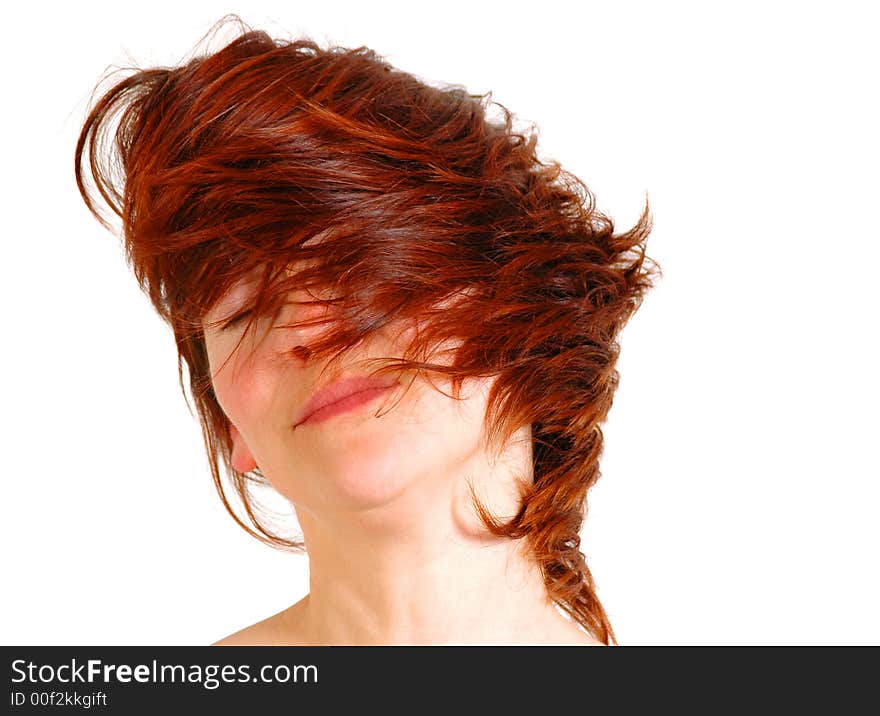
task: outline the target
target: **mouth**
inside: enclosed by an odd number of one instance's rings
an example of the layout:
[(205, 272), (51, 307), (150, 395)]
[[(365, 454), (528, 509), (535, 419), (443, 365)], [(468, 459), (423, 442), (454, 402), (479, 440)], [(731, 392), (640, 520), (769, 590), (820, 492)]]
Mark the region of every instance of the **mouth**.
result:
[(357, 377), (349, 377), (334, 382), (316, 392), (308, 402), (294, 425), (294, 429), (301, 425), (320, 422), (355, 409), (364, 405), (385, 394), (399, 383), (395, 380), (386, 378), (380, 379)]

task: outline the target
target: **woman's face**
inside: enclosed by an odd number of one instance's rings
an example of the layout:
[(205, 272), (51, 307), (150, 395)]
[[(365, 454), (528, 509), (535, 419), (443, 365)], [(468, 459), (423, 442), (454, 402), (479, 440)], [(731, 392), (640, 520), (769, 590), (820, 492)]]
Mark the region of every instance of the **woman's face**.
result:
[[(309, 300), (309, 295), (295, 295), (271, 325), (259, 324), (242, 339), (247, 320), (225, 329), (205, 328), (205, 340), (215, 394), (231, 424), (233, 467), (244, 473), (258, 467), (275, 489), (298, 508), (320, 513), (330, 510), (359, 510), (389, 504), (404, 493), (418, 501), (449, 495), (451, 476), (468, 472), (469, 462), (479, 460), (482, 424), (491, 379), (465, 381), (459, 401), (442, 394), (424, 379), (411, 383), (413, 373), (389, 377), (388, 383), (398, 379), (400, 383), (351, 409), (319, 420), (295, 425), (316, 390), (342, 376), (365, 376), (379, 364), (363, 362), (366, 358), (401, 357), (415, 327), (396, 326), (349, 350), (330, 372), (319, 378), (322, 367), (304, 359), (296, 349), (313, 341), (326, 326), (301, 327), (286, 325), (322, 317), (327, 308), (296, 303)], [(236, 314), (245, 301), (249, 286), (243, 282), (226, 295), (206, 317), (205, 323)], [(433, 374), (434, 383), (450, 396), (453, 390), (445, 377)]]

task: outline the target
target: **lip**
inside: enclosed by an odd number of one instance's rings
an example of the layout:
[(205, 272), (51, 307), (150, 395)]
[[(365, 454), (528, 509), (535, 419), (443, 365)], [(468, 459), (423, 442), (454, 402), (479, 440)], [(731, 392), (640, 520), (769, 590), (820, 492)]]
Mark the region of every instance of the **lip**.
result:
[[(317, 422), (354, 408), (384, 393), (399, 383), (395, 378), (375, 378), (352, 376), (339, 379), (320, 389), (309, 399), (294, 424), (294, 429), (305, 422)], [(363, 400), (354, 399), (345, 400), (354, 396), (361, 396)], [(338, 409), (333, 409), (334, 404)]]

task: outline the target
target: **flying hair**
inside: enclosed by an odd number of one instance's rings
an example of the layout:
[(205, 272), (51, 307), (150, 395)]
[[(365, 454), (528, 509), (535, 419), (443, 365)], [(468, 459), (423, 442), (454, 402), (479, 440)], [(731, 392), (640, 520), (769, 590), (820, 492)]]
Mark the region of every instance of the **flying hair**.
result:
[[(193, 57), (179, 66), (132, 70), (93, 102), (75, 149), (75, 180), (87, 206), (100, 222), (113, 229), (98, 207), (101, 199), (121, 221), (126, 257), (136, 279), (176, 338), (180, 386), (187, 398), (186, 381), (199, 418), (214, 484), (229, 514), (251, 535), (276, 547), (304, 551), (303, 541), (279, 535), (262, 517), (251, 488), (268, 484), (258, 469), (246, 474), (232, 468), (230, 424), (213, 391), (204, 337), (208, 312), (235, 286), (248, 279), (254, 286), (238, 316), (252, 332), (260, 319), (277, 317), (292, 291), (307, 291), (322, 308), (328, 329), (297, 351), (313, 360), (335, 364), (346, 351), (395, 321), (416, 322), (421, 327), (404, 355), (382, 359), (374, 374), (404, 371), (445, 375), (458, 390), (465, 379), (495, 377), (485, 417), (487, 442), (503, 446), (522, 426), (532, 426), (532, 476), (523, 484), (519, 511), (505, 520), (490, 514), (471, 491), (476, 512), (493, 536), (526, 540), (555, 603), (602, 643), (617, 643), (579, 544), (589, 488), (599, 479), (605, 421), (618, 383), (619, 334), (661, 272), (644, 251), (652, 223), (647, 203), (635, 227), (618, 234), (584, 183), (555, 162), (538, 159), (536, 133), (514, 129), (514, 117), (503, 105), (454, 85), (436, 87), (395, 68), (369, 48), (320, 47), (311, 39), (282, 40), (249, 28), (234, 16), (242, 32), (218, 51)], [(432, 360), (441, 346), (456, 345), (449, 361)], [(240, 500), (240, 510), (230, 503), (226, 480)]]

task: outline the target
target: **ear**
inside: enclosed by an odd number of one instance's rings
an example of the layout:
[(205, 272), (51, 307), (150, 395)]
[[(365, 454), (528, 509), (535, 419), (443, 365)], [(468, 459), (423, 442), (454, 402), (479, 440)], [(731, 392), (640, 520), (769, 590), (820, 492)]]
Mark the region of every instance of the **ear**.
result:
[(239, 472), (246, 473), (256, 468), (256, 462), (250, 451), (237, 428), (230, 422), (230, 435), (232, 439), (232, 451), (231, 460), (233, 468)]

